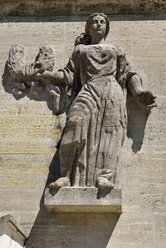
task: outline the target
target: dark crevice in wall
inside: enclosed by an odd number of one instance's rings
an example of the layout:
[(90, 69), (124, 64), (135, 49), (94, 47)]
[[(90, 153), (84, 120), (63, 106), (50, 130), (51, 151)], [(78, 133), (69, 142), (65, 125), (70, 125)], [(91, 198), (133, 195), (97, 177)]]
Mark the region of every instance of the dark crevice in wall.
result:
[[(84, 22), (87, 20), (87, 16), (16, 16), (1, 16), (0, 14), (0, 23), (19, 22), (42, 22)], [(111, 22), (112, 21), (141, 21), (145, 20), (149, 21), (153, 20), (158, 21), (162, 20), (166, 20), (166, 14), (162, 14), (164, 15), (108, 15)]]
[(86, 0), (47, 0), (49, 1), (43, 0), (21, 0), (3, 1), (1, 0), (0, 3), (1, 6), (0, 13), (1, 16), (5, 15), (10, 16), (22, 16), (29, 15), (34, 16), (32, 15), (39, 16), (63, 16), (61, 15), (71, 16), (69, 15), (76, 16), (86, 15), (95, 12), (104, 12), (107, 14), (125, 15), (136, 14), (166, 14), (166, 4), (165, 0), (128, 0), (124, 1), (112, 0), (101, 0), (103, 1), (95, 0), (88, 1)]

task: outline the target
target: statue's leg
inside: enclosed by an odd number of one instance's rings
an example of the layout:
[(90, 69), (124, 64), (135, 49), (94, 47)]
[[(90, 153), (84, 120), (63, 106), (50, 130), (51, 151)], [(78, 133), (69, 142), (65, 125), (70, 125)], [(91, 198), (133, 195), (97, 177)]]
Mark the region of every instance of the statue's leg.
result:
[(68, 144), (64, 144), (60, 146), (59, 154), (60, 164), (60, 178), (58, 179), (54, 182), (49, 185), (50, 189), (51, 188), (57, 189), (65, 186), (71, 186), (71, 174), (73, 170), (73, 165), (75, 165), (77, 156), (78, 149), (78, 145), (77, 142), (69, 142)]
[[(98, 167), (97, 172), (96, 182), (96, 186), (102, 190), (107, 190), (111, 189), (115, 187), (115, 182), (117, 169), (119, 162), (120, 157), (122, 150), (123, 144), (124, 142), (125, 132), (123, 128), (119, 128), (119, 130), (114, 130), (110, 136), (110, 141), (107, 146), (105, 140), (105, 148), (102, 155), (103, 157), (103, 163), (101, 163), (99, 164), (103, 166), (102, 167)], [(108, 133), (107, 136), (109, 136)]]
[(101, 190), (113, 188), (115, 183), (116, 173), (123, 144), (126, 130), (125, 125), (125, 106), (121, 100), (121, 92), (119, 93), (116, 89), (111, 99), (111, 93), (109, 98), (103, 98), (101, 103), (104, 110), (102, 116), (102, 120), (100, 130), (100, 135), (97, 141), (99, 145), (97, 156), (96, 171), (96, 187), (103, 189)]
[(56, 181), (49, 185), (53, 188), (56, 189), (66, 186), (71, 186), (71, 173), (73, 169), (73, 164), (74, 166), (75, 162), (77, 152), (77, 148), (76, 144), (72, 143), (67, 144), (63, 145), (60, 148), (59, 154), (60, 162), (60, 178), (56, 180)]
[(59, 188), (65, 186), (72, 186), (70, 185), (79, 186), (84, 186), (86, 180), (85, 178), (86, 174), (84, 173), (86, 169), (86, 158), (87, 157), (83, 156), (85, 148), (90, 115), (84, 111), (86, 111), (85, 107), (77, 103), (70, 111), (63, 134), (59, 151), (60, 165), (60, 178), (50, 185), (51, 187), (55, 188)]

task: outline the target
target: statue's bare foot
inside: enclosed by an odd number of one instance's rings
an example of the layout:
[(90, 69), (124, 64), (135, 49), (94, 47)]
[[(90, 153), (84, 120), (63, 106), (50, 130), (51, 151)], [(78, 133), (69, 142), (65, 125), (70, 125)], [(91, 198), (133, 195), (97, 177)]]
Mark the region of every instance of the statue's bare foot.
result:
[(103, 177), (98, 177), (96, 181), (96, 187), (103, 191), (110, 190), (114, 188), (116, 186), (114, 184), (110, 182), (107, 178)]
[(70, 185), (70, 181), (68, 177), (62, 177), (56, 180), (56, 181), (49, 184), (48, 187), (51, 189), (56, 189), (56, 190), (62, 187), (68, 186), (72, 186)]

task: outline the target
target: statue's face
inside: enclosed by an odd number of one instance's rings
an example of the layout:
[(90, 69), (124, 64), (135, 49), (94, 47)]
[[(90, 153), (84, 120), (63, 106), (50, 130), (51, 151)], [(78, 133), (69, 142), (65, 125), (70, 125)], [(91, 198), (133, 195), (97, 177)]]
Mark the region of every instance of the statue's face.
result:
[(93, 37), (98, 37), (103, 38), (105, 37), (106, 29), (106, 21), (104, 17), (102, 16), (94, 16), (96, 17), (92, 17), (94, 18), (92, 19), (89, 31), (89, 34)]

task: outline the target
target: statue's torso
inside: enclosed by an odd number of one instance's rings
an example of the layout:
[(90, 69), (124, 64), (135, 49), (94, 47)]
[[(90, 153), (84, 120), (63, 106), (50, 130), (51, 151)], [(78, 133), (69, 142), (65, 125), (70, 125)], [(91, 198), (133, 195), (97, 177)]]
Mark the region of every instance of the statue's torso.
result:
[(102, 44), (100, 45), (79, 45), (75, 52), (76, 54), (79, 65), (80, 78), (83, 85), (89, 81), (90, 80), (101, 77), (109, 75), (115, 75), (116, 71), (117, 61), (117, 53), (118, 55), (117, 49), (112, 45), (106, 44)]

